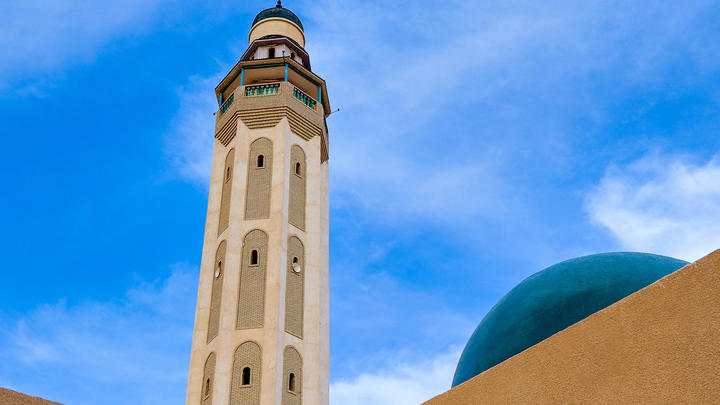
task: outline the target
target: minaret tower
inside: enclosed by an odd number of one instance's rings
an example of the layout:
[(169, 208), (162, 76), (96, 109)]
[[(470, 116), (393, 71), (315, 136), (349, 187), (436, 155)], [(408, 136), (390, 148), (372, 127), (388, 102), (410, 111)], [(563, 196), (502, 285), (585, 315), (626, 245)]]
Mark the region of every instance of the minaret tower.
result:
[(261, 11), (253, 22), (249, 35), (249, 46), (238, 62), (215, 89), (219, 104), (216, 120), (214, 153), (186, 401), (186, 405), (327, 405), (329, 378), (328, 209), (328, 135), (325, 120), (330, 111), (325, 81), (312, 72), (302, 24), (299, 18), (278, 1), (277, 6)]

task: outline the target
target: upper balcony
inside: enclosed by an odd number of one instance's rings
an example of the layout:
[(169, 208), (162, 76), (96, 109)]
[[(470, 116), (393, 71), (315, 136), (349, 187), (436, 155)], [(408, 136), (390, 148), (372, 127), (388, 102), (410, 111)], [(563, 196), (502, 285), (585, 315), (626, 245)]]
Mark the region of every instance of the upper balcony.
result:
[[(238, 103), (240, 98), (284, 94), (279, 87), (268, 88), (262, 86), (276, 85), (280, 83), (290, 83), (296, 91), (291, 89), (287, 95), (303, 103), (307, 107), (322, 117), (329, 115), (330, 108), (325, 81), (307, 69), (296, 61), (289, 58), (274, 58), (268, 59), (241, 61), (232, 69), (216, 88), (216, 95), (220, 106), (223, 106), (225, 102)], [(218, 120), (223, 115), (227, 114), (228, 105), (218, 111)], [(238, 94), (237, 88), (248, 89), (248, 94), (243, 90)], [(279, 93), (271, 93), (275, 90)]]
[(237, 86), (234, 90), (221, 105), (216, 115), (216, 130), (221, 130), (237, 111), (249, 111), (265, 109), (274, 109), (278, 107), (288, 107), (308, 121), (320, 128), (324, 127), (323, 104), (309, 95), (289, 80), (259, 84)]

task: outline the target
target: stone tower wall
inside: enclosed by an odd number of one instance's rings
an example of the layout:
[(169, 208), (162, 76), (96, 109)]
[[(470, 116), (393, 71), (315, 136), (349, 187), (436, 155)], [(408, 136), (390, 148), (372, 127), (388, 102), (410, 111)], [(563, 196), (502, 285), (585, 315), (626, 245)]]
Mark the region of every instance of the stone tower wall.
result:
[[(230, 398), (254, 398), (254, 391), (259, 393), (260, 405), (280, 405), (286, 390), (285, 348), (292, 346), (302, 360), (302, 370), (294, 372), (299, 385), (293, 397), (294, 403), (326, 405), (328, 400), (329, 355), (328, 304), (328, 174), (327, 151), (322, 142), (327, 136), (323, 128), (308, 124), (308, 117), (316, 121), (322, 118), (322, 108), (314, 110), (301, 103), (289, 103), (285, 93), (277, 94), (274, 99), (260, 100), (268, 107), (248, 111), (247, 106), (258, 99), (243, 99), (244, 88), (240, 85), (234, 93), (235, 105), (219, 122), (215, 146), (192, 351), (186, 404), (191, 405), (233, 404)], [(238, 386), (240, 367), (234, 364), (236, 350), (248, 342), (254, 342), (261, 352), (259, 382), (250, 389)], [(302, 160), (303, 229), (290, 223), (291, 177), (298, 178), (292, 156), (293, 149), (296, 161)], [(218, 283), (214, 277), (218, 247), (222, 243), (226, 244), (222, 277), (220, 306), (217, 336), (208, 339), (211, 312), (215, 313), (216, 304), (212, 306), (213, 286), (218, 290)], [(205, 360), (212, 351), (216, 355), (211, 403), (201, 402)], [(290, 296), (287, 291), (289, 274), (288, 267), (292, 261), (287, 248), (302, 262), (300, 284), (293, 280)], [(269, 183), (263, 202), (250, 206), (251, 189), (263, 190), (263, 182)], [(264, 154), (267, 173), (255, 177), (258, 151)], [(229, 199), (227, 228), (222, 230), (223, 194), (233, 196)], [(258, 266), (249, 265), (251, 249), (257, 249), (260, 253)], [(262, 207), (267, 206), (267, 214), (258, 209), (248, 216), (248, 206)], [(227, 167), (231, 167), (232, 182), (226, 183)], [(283, 90), (290, 91), (292, 83), (282, 83)], [(225, 162), (232, 149), (233, 162)], [(242, 116), (249, 116), (248, 126)]]

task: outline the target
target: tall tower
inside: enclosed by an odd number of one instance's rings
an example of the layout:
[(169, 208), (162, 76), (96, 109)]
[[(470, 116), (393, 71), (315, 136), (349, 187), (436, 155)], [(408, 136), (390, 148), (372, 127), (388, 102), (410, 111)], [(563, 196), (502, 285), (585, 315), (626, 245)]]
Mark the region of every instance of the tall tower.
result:
[(249, 35), (249, 46), (238, 62), (215, 89), (220, 107), (216, 114), (215, 144), (186, 401), (187, 405), (328, 405), (329, 375), (328, 212), (328, 135), (325, 120), (330, 111), (325, 81), (312, 72), (301, 20), (278, 1), (277, 6), (261, 11), (253, 22)]

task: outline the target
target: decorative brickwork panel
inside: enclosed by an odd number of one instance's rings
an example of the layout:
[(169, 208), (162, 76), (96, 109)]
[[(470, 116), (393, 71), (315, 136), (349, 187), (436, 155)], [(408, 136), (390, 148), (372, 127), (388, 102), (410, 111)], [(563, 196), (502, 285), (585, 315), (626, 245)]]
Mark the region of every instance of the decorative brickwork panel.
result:
[(272, 181), (272, 150), (273, 148), (272, 141), (266, 138), (259, 138), (250, 144), (248, 167), (246, 197), (245, 219), (261, 219), (268, 218), (270, 213), (270, 201)]
[(293, 346), (287, 346), (284, 351), (283, 360), (283, 376), (282, 399), (282, 405), (302, 405), (302, 359), (299, 352)]
[(306, 270), (304, 266), (304, 248), (303, 244), (299, 238), (295, 236), (291, 236), (288, 240), (287, 249), (287, 267), (286, 272), (287, 276), (285, 300), (285, 331), (302, 339), (303, 336), (304, 293), (304, 275)]
[(222, 296), (222, 290), (225, 268), (226, 242), (222, 241), (217, 250), (212, 272), (212, 288), (210, 308), (207, 341), (208, 343), (217, 336), (219, 328), (221, 302)]
[(248, 341), (239, 345), (234, 354), (231, 384), (230, 401), (230, 405), (260, 405), (261, 377), (261, 348), (257, 343)]
[(289, 203), (289, 223), (304, 231), (305, 229), (305, 216), (306, 194), (306, 158), (303, 149), (297, 145), (291, 146), (290, 166)]
[(214, 378), (216, 362), (216, 356), (214, 352), (208, 356), (205, 364), (203, 378), (202, 382), (201, 401), (201, 405), (212, 405), (212, 399), (214, 388)]
[(256, 229), (248, 233), (244, 239), (240, 279), (239, 298), (237, 320), (237, 329), (261, 328), (264, 324), (264, 312), (265, 290), (268, 244), (268, 237), (264, 231)]
[(235, 152), (233, 148), (226, 156), (223, 173), (222, 192), (220, 209), (218, 233), (219, 236), (229, 225), (230, 207), (232, 187), (232, 181), (234, 173), (234, 156)]
[(319, 105), (313, 110), (295, 97), (293, 91), (294, 86), (290, 83), (284, 81), (280, 86), (279, 92), (272, 95), (255, 96), (244, 93), (248, 86), (238, 88), (234, 93), (234, 101), (224, 113), (216, 115), (216, 132), (215, 136), (224, 146), (228, 145), (237, 134), (238, 124), (238, 118), (250, 129), (275, 127), (283, 117), (287, 117), (292, 132), (304, 139), (309, 140), (316, 136), (321, 136), (321, 162), (326, 162), (328, 158), (328, 135), (323, 110)]

